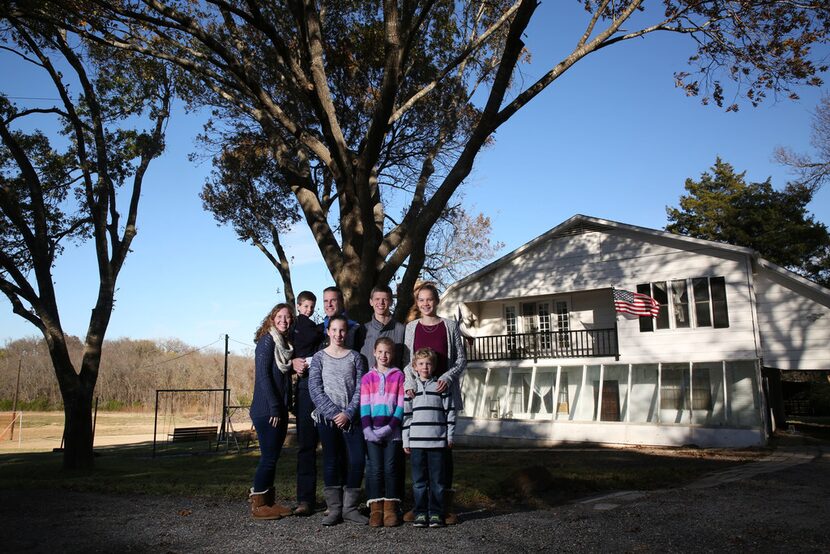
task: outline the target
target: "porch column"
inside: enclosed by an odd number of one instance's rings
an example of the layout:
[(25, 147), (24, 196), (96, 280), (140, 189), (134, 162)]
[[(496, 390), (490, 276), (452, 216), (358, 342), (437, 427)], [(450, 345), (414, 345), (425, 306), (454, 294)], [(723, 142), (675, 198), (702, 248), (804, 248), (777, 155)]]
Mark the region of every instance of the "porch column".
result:
[(632, 390), (632, 365), (630, 362), (628, 365), (628, 373), (627, 390), (626, 401), (625, 422), (630, 422), (630, 410)]
[(585, 396), (587, 375), (587, 364), (583, 364), (582, 370), (582, 374), (580, 390), (580, 398), (578, 399), (578, 403), (574, 410), (574, 414), (576, 414), (576, 408), (582, 406), (582, 400)]
[(658, 362), (657, 388), (657, 396), (656, 423), (661, 423), (661, 397), (662, 375), (662, 362)]
[(604, 364), (600, 364), (600, 369), (599, 382), (597, 404), (596, 408), (597, 414), (596, 421), (602, 421), (602, 416), (601, 411), (603, 400), (604, 373)]
[[(484, 385), (483, 391), (483, 395), (485, 402), (484, 410), (487, 410), (486, 414), (481, 414), (487, 417), (492, 417), (491, 404), (493, 399), (489, 395), (489, 383), (491, 371), (491, 367), (488, 366), (486, 369)], [(500, 417), (500, 411), (498, 408), (498, 398), (496, 398), (497, 406), (497, 417)]]
[(728, 421), (728, 412), (729, 408), (728, 395), (727, 372), (727, 364), (726, 360), (722, 360), (722, 372), (723, 394), (723, 422), (725, 425)]
[(512, 395), (511, 384), (513, 372), (513, 368), (511, 365), (508, 370), (508, 377), (506, 385), (506, 391), (507, 399), (506, 397), (507, 405), (507, 412), (513, 417), (516, 415), (512, 413)]
[(532, 402), (535, 389), (535, 382), (537, 367), (535, 364), (532, 366), (530, 386), (530, 391), (528, 396), (526, 410), (525, 414), (531, 415)]
[(554, 406), (553, 410), (552, 419), (554, 422), (558, 417), (558, 412), (559, 400), (561, 377), (561, 365), (558, 365), (557, 368), (555, 381), (554, 394)]
[(690, 390), (690, 394), (689, 398), (690, 402), (689, 407), (689, 423), (692, 424), (694, 420), (693, 419), (694, 392), (693, 369), (693, 364), (690, 360), (689, 365), (689, 371), (690, 379), (689, 384)]

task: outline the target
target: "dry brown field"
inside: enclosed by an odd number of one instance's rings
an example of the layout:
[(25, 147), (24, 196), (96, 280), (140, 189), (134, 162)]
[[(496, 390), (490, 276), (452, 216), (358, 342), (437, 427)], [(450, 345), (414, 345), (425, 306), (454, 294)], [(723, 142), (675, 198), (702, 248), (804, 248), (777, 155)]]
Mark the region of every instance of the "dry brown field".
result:
[[(64, 412), (22, 412), (22, 426), (16, 424), (12, 433), (6, 433), (0, 441), (0, 454), (9, 453), (48, 451), (60, 447), (64, 424)], [(152, 443), (154, 434), (154, 414), (142, 412), (99, 412), (96, 417), (94, 446), (122, 445), (144, 443)], [(197, 414), (179, 414), (174, 418), (159, 416), (157, 435), (157, 441), (166, 440), (167, 434), (172, 433), (174, 427), (213, 425), (218, 425), (218, 421), (207, 421)], [(250, 422), (247, 418), (247, 413), (234, 414), (233, 423), (235, 430), (250, 429)]]

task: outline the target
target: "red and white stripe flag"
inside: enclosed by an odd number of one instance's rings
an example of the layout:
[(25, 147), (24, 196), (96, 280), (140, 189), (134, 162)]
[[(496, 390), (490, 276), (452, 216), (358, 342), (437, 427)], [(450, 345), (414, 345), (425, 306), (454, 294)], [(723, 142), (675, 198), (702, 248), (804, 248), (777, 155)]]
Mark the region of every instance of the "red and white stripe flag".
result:
[(659, 304), (655, 299), (647, 295), (626, 290), (613, 289), (614, 304), (616, 312), (638, 316), (647, 316), (654, 317), (659, 314)]

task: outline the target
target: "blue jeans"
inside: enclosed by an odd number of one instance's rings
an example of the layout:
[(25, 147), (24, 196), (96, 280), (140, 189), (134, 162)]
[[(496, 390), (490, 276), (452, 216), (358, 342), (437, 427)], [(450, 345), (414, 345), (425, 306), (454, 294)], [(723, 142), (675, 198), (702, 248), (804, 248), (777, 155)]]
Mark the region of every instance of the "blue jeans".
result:
[(270, 416), (259, 416), (252, 419), (257, 435), (261, 454), (254, 477), (253, 487), (255, 492), (263, 492), (274, 486), (276, 467), (285, 439), (287, 430), (288, 418), (286, 412), (280, 419), (276, 428), (269, 424)]
[(311, 413), (314, 408), (307, 386), (307, 378), (303, 378), (300, 382), (297, 389), (297, 398), (295, 398), (297, 439), (298, 446), (297, 459), (297, 502), (306, 502), (313, 506), (316, 502), (317, 470), (317, 457), (318, 435), (315, 423), (311, 417)]
[(345, 486), (349, 488), (360, 488), (364, 472), (366, 451), (364, 438), (359, 423), (353, 425), (347, 430), (343, 430), (332, 424), (318, 423), (317, 428), (323, 450), (323, 474), (325, 486)]
[(443, 448), (412, 448), (410, 456), (412, 469), (413, 491), (415, 506), (414, 510), (416, 515), (437, 515), (443, 518), (444, 514), (444, 506), (443, 502), (446, 458), (449, 449)]
[(370, 501), (376, 499), (401, 500), (400, 476), (403, 472), (403, 468), (399, 463), (400, 457), (398, 451), (402, 452), (402, 441), (387, 441), (378, 443), (366, 441), (367, 456), (366, 477), (366, 487), (367, 497)]

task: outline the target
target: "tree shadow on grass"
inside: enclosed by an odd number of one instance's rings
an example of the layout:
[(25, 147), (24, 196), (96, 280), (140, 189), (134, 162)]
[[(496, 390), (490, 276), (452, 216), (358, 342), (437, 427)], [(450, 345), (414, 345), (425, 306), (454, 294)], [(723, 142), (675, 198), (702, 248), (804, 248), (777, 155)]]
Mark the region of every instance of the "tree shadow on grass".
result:
[(580, 448), (523, 449), (511, 450), (472, 450), (456, 449), (455, 466), (456, 509), (467, 519), (481, 519), (506, 513), (555, 508), (582, 499), (600, 494), (631, 490), (644, 491), (680, 487), (705, 475), (759, 459), (769, 453), (768, 449), (628, 448), (620, 449), (588, 446)]

